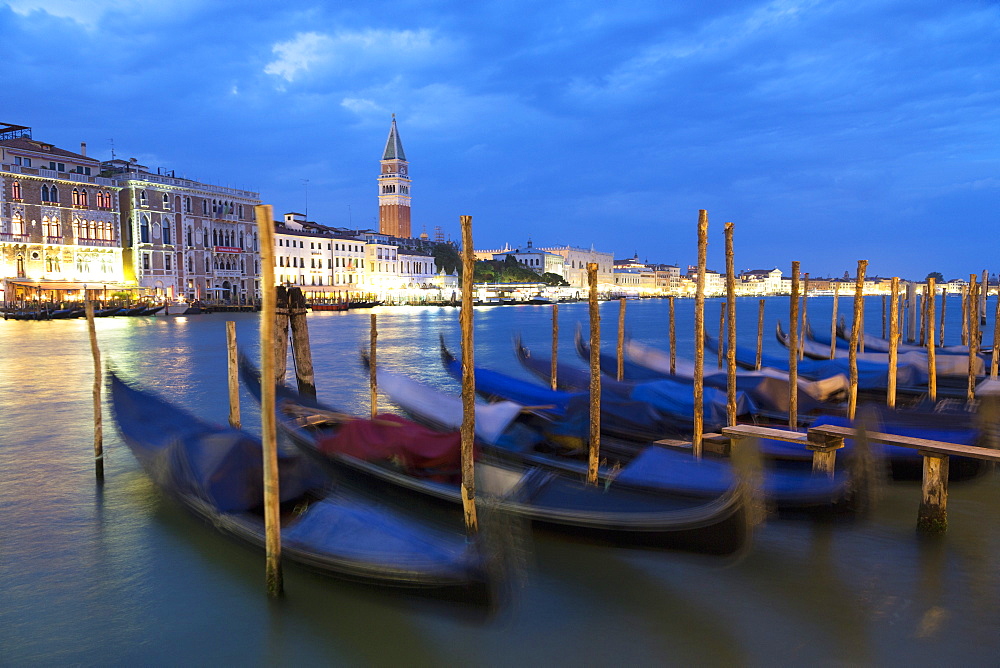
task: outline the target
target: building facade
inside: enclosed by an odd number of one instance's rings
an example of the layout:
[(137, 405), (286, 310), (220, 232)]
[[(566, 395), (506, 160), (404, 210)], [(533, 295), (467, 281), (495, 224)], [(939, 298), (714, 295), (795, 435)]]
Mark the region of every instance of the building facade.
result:
[(82, 142), (78, 154), (32, 138), (30, 127), (0, 124), (0, 280), (0, 301), (84, 299), (86, 290), (114, 290), (127, 287), (123, 273), (119, 205), (119, 186), (100, 175), (100, 162), (86, 155), (86, 144)]
[(134, 159), (127, 161), (118, 159), (101, 163), (102, 175), (111, 179), (120, 188), (119, 201), (122, 223), (123, 260), (125, 277), (153, 293), (157, 298), (195, 300), (217, 300), (233, 303), (251, 303), (259, 296), (260, 255), (253, 208), (260, 203), (259, 193), (201, 183), (187, 178), (178, 178), (171, 172), (154, 174)]

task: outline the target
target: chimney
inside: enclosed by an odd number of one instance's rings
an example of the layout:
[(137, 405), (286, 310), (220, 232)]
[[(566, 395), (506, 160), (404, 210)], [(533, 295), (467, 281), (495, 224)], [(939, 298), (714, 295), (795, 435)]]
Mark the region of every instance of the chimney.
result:
[(80, 154), (85, 157), (87, 156), (87, 146), (86, 142), (81, 142), (80, 147)]

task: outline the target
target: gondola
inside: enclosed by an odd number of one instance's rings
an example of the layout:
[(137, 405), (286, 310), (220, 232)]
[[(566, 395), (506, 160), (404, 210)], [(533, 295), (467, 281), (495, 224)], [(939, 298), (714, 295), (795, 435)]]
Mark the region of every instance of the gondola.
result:
[[(667, 497), (617, 485), (613, 480), (595, 487), (578, 476), (563, 475), (538, 467), (501, 460), (487, 461), (480, 455), (476, 463), (476, 498), (488, 497), (498, 510), (579, 539), (621, 546), (661, 549), (680, 549), (719, 555), (732, 555), (747, 547), (751, 537), (745, 487), (736, 483), (716, 498)], [(442, 435), (397, 416), (381, 415), (374, 421), (352, 417), (279, 385), (277, 389), (277, 423), (296, 445), (325, 464), (336, 476), (405, 503), (430, 502), (458, 511), (461, 506), (461, 492), (455, 462), (460, 439), (457, 433)], [(260, 397), (260, 376), (244, 356), (240, 363), (243, 382), (254, 396)], [(428, 459), (433, 466), (430, 471), (416, 465)], [(451, 438), (451, 444), (442, 443), (442, 438)]]
[[(862, 341), (864, 350), (871, 352), (888, 352), (890, 345), (889, 340), (865, 333)], [(845, 321), (842, 317), (836, 328), (837, 349), (848, 350), (852, 331), (845, 325)], [(968, 356), (969, 350), (968, 345), (954, 345), (950, 346), (936, 346), (935, 351), (936, 355), (953, 355)], [(911, 352), (926, 352), (927, 348), (924, 346), (900, 342), (896, 345), (898, 353)], [(808, 330), (815, 340), (821, 344), (830, 345), (830, 337), (814, 333)], [(980, 349), (980, 353), (992, 353), (992, 345)]]
[[(646, 442), (674, 435), (689, 436), (693, 429), (694, 404), (691, 383), (665, 378), (639, 383), (620, 381), (605, 376), (601, 381), (602, 399), (602, 432), (615, 437), (633, 441)], [(706, 431), (718, 430), (728, 422), (726, 391), (706, 386), (703, 395), (703, 426)], [(589, 371), (559, 362), (557, 366), (556, 376), (559, 389), (577, 393), (589, 392)], [(546, 383), (551, 382), (551, 360), (544, 356), (536, 356), (523, 345), (519, 336), (514, 343), (516, 356), (524, 368)], [(740, 391), (737, 396), (737, 414), (749, 421), (758, 409), (750, 398)]]
[[(490, 599), (488, 569), (478, 541), (468, 541), (463, 533), (446, 530), (388, 510), (367, 498), (330, 487), (329, 478), (309, 459), (296, 453), (278, 453), (282, 517), (281, 539), (284, 558), (327, 575), (358, 582), (482, 604)], [(151, 393), (136, 388), (112, 373), (109, 377), (112, 407), (120, 434), (144, 469), (159, 487), (218, 530), (260, 549), (264, 546), (262, 458), (260, 441), (242, 430), (211, 425)]]
[(139, 315), (146, 316), (150, 316), (155, 314), (164, 309), (164, 305), (160, 305), (158, 306), (153, 306), (145, 308)]
[[(736, 374), (737, 397), (746, 396), (751, 400), (757, 417), (773, 421), (787, 422), (789, 405), (789, 378), (787, 373), (771, 369), (749, 370), (738, 368)], [(684, 387), (688, 394), (692, 393), (694, 363), (684, 360), (675, 360), (675, 373), (671, 375), (669, 358), (666, 354), (633, 341), (627, 341), (624, 347), (623, 380), (640, 383), (668, 380)], [(847, 376), (842, 373), (818, 380), (798, 379), (798, 410), (802, 415), (830, 408), (841, 402), (846, 395), (848, 384)], [(703, 376), (705, 385), (725, 393), (728, 386), (728, 373), (709, 363)], [(601, 352), (600, 359), (602, 371), (609, 376), (617, 373), (617, 360), (614, 356)], [(590, 347), (577, 329), (576, 344), (578, 354), (585, 360), (589, 360)]]
[[(492, 452), (505, 453), (536, 465), (577, 473), (584, 473), (586, 448), (580, 447), (576, 453), (567, 453), (558, 446), (565, 443), (566, 430), (560, 430), (561, 423), (568, 418), (571, 425), (587, 421), (587, 405), (579, 406), (567, 398), (573, 395), (540, 387), (540, 392), (529, 394), (524, 382), (494, 371), (477, 368), (475, 372), (477, 390), (484, 384), (488, 395), (506, 394), (507, 388), (514, 388), (515, 396), (503, 396), (504, 404), (517, 406), (515, 397), (539, 402), (538, 406), (525, 407), (518, 414), (508, 408), (509, 421), (504, 429), (492, 429), (494, 436), (482, 433), (483, 446), (492, 446)], [(617, 484), (666, 493), (708, 496), (720, 494), (736, 477), (730, 461), (721, 459), (695, 459), (690, 453), (647, 443), (623, 450), (620, 445), (602, 457), (607, 463), (600, 475), (613, 476)], [(852, 497), (851, 472), (842, 469), (833, 479), (813, 475), (810, 466), (771, 467), (764, 471), (761, 491), (765, 501), (782, 510), (848, 508)], [(416, 419), (442, 429), (454, 428), (460, 423), (462, 414), (457, 399), (398, 374), (379, 372), (380, 387), (401, 408)], [(452, 376), (461, 377), (461, 363), (442, 346), (443, 363)], [(481, 412), (477, 406), (477, 425)], [(557, 432), (551, 441), (553, 427)]]

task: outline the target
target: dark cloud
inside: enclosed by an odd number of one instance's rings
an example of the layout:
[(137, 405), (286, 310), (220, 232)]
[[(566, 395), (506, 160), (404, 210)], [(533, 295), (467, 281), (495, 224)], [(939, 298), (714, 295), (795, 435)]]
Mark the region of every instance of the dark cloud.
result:
[(0, 34), (5, 35), (3, 81), (10, 122), (32, 125), (37, 137), (70, 147), (87, 140), (93, 153), (107, 158), (113, 137), (116, 151), (202, 180), (258, 190), (278, 211), (302, 208), (308, 191), (310, 216), (336, 224), (370, 224), (377, 212), (375, 176), (391, 113), (396, 112), (414, 176), (415, 229), (443, 227), (455, 237), (459, 214), (475, 215), (477, 241), (490, 246), (521, 242), (590, 244), (617, 253), (683, 264), (693, 260), (697, 209), (709, 209), (713, 238), (709, 260), (721, 269), (722, 221), (736, 222), (738, 266), (787, 266), (796, 258), (814, 274), (840, 274), (864, 256), (875, 273), (918, 277), (936, 269), (950, 277), (981, 269), (994, 260), (983, 238), (996, 224), (1000, 58), (995, 48), (1000, 16), (996, 3), (877, 0), (870, 2), (647, 3), (408, 2), (327, 7), (292, 1), (253, 10), (222, 3), (36, 3), (21, 1), (16, 12), (0, 3)]

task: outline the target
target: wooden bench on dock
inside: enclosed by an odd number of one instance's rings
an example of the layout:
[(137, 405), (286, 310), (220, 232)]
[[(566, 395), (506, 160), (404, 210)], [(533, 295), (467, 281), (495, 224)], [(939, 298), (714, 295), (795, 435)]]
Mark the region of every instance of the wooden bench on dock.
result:
[(835, 462), (836, 450), (844, 447), (844, 439), (865, 439), (869, 442), (902, 447), (917, 450), (923, 457), (922, 499), (918, 515), (918, 529), (930, 532), (943, 532), (947, 527), (947, 504), (949, 456), (961, 456), (1000, 463), (1000, 450), (994, 449), (870, 431), (843, 426), (823, 425), (810, 428), (806, 433), (752, 425), (737, 425), (722, 429), (722, 434), (733, 441), (750, 438), (764, 438), (802, 444), (805, 448), (813, 451), (813, 471), (832, 476)]

